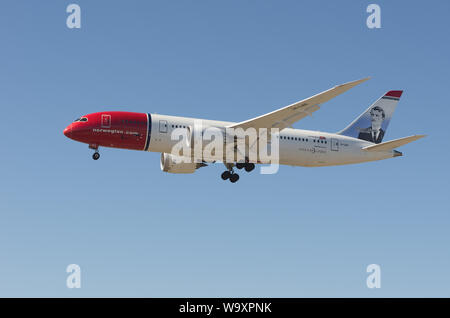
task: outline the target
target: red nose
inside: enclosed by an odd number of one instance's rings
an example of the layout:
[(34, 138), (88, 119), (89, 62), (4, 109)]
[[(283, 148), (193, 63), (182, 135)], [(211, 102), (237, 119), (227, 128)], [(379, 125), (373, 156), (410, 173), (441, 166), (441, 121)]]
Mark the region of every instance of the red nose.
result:
[(66, 137), (71, 138), (72, 136), (72, 124), (69, 125), (65, 128), (63, 132)]

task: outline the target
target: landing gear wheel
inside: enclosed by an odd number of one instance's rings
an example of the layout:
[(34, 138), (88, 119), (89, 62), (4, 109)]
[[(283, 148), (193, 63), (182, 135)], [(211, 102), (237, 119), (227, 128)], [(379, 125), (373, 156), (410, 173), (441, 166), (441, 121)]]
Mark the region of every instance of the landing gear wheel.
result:
[(221, 176), (222, 179), (225, 180), (229, 179), (231, 175), (229, 171), (224, 171)]
[(253, 169), (254, 171), (255, 165), (254, 163), (248, 163), (245, 165), (245, 169), (247, 172), (251, 172)]
[(239, 163), (236, 163), (236, 167), (237, 169), (241, 169), (245, 167), (246, 164), (241, 162), (237, 162)]
[(239, 175), (235, 173), (234, 173), (232, 174), (231, 174), (230, 178), (230, 182), (234, 183), (238, 181), (239, 179)]
[(92, 157), (94, 160), (98, 160), (100, 158), (100, 154), (97, 152), (95, 152)]

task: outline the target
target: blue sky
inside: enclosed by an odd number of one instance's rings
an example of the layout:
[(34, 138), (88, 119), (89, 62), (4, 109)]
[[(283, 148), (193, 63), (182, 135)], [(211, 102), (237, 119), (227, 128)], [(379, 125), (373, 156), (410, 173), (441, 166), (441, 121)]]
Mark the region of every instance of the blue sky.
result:
[[(65, 26), (67, 1), (7, 1), (0, 3), (0, 32), (1, 46), (0, 73), (2, 121), (2, 143), (0, 193), (0, 296), (86, 297), (97, 296), (174, 297), (385, 297), (450, 296), (450, 240), (448, 142), (450, 46), (447, 40), (449, 2), (377, 1), (381, 8), (382, 29), (372, 30), (365, 26), (367, 1), (75, 1), (82, 9), (82, 29), (72, 30)], [(219, 175), (224, 169), (220, 164), (201, 169), (192, 175), (170, 175), (159, 170), (159, 154), (101, 148), (102, 158), (95, 163), (87, 146), (65, 138), (63, 128), (80, 115), (105, 110), (124, 110), (234, 121), (240, 121), (263, 114), (339, 84), (368, 76), (372, 79), (327, 103), (311, 117), (296, 123), (294, 127), (334, 132), (342, 129), (387, 90), (405, 90), (384, 140), (422, 133), (429, 137), (401, 148), (403, 157), (377, 162), (340, 167), (308, 168), (282, 166), (276, 175), (242, 174), (239, 183), (222, 182)], [(82, 270), (82, 289), (67, 289), (65, 268), (75, 262)], [(381, 289), (366, 288), (367, 264), (381, 264)]]

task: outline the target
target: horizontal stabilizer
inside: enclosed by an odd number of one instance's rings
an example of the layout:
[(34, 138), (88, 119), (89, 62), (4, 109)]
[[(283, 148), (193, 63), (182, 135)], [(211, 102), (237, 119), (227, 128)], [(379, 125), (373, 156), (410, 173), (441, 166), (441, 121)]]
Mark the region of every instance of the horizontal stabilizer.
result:
[(404, 145), (424, 137), (427, 135), (412, 135), (414, 136), (405, 137), (389, 141), (374, 145), (372, 145), (362, 148), (362, 150), (369, 151), (369, 152), (376, 151), (388, 151), (393, 149)]

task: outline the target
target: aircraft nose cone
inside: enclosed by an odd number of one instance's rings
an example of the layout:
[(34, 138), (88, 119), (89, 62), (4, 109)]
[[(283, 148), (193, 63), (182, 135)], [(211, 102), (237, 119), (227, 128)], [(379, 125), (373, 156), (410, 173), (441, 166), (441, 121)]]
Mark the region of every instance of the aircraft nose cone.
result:
[(63, 133), (66, 137), (71, 138), (72, 136), (72, 126), (71, 124), (65, 128), (63, 132)]

